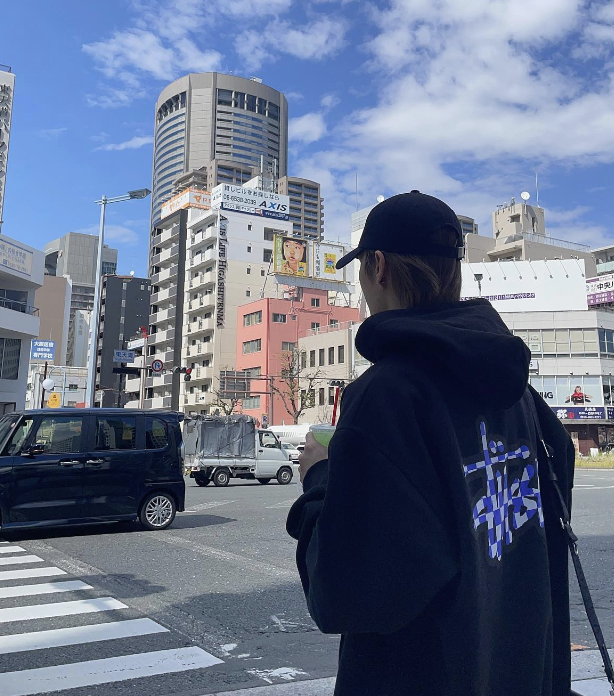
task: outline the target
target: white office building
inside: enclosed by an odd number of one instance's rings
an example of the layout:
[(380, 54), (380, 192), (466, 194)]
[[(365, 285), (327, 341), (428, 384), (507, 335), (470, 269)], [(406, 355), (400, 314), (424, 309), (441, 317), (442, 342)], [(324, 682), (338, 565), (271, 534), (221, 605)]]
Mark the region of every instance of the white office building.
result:
[(24, 408), (30, 355), (31, 341), (39, 336), (39, 321), (38, 310), (34, 305), (35, 290), (43, 284), (44, 270), (44, 257), (42, 252), (2, 235), (0, 239), (0, 414)]

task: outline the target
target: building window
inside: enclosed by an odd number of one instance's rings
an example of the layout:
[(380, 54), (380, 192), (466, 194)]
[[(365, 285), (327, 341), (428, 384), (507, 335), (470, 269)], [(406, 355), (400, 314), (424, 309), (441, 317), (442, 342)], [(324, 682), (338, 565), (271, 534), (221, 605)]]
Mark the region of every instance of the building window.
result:
[(330, 319), (329, 322), (329, 326), (332, 327), (338, 327), (339, 323), (340, 322), (336, 319)]
[(242, 406), (243, 410), (248, 410), (259, 409), (261, 404), (260, 401), (261, 397), (259, 396), (253, 396), (242, 399)]
[(221, 89), (217, 89), (217, 101), (218, 105), (228, 106), (232, 106), (233, 102), (233, 95), (231, 90)]
[(246, 297), (250, 297), (251, 295), (251, 291), (252, 290), (248, 289), (246, 291)]
[(249, 326), (263, 323), (262, 322), (262, 311), (257, 311), (244, 315), (244, 326)]
[(304, 350), (302, 353), (301, 351), (301, 368), (303, 368), (303, 369), (307, 367), (307, 354)]
[(69, 391), (77, 391), (79, 388), (78, 384), (69, 384), (68, 387)]
[(298, 320), (297, 319), (296, 315), (294, 314), (291, 315), (291, 320), (294, 321)]
[(261, 352), (261, 339), (255, 339), (247, 342), (243, 342), (243, 354), (249, 354), (259, 352)]
[(287, 315), (285, 314), (273, 313), (272, 317), (272, 321), (275, 323), (287, 323)]
[(329, 347), (328, 352), (328, 363), (329, 365), (333, 365), (335, 361), (335, 351), (334, 347)]
[(320, 327), (320, 323), (316, 322), (311, 322), (311, 330), (314, 331), (318, 331)]
[(311, 298), (311, 306), (314, 307), (320, 307), (320, 300), (321, 299), (313, 297), (315, 298)]
[(262, 268), (260, 272), (262, 277), (264, 277), (266, 274), (265, 270), (263, 269)]
[(247, 227), (248, 231), (251, 231), (252, 229), (252, 223), (248, 223)]
[(323, 406), (325, 405), (325, 388), (320, 388), (319, 391), (318, 405)]
[(323, 349), (319, 349), (319, 366), (321, 366), (325, 365), (325, 349), (321, 348)]
[(344, 356), (345, 351), (345, 347), (345, 345), (338, 346), (338, 362), (339, 364), (343, 364), (345, 360), (345, 354)]
[(328, 399), (329, 405), (333, 406), (334, 405), (335, 397), (335, 388), (333, 387), (329, 387), (328, 394)]
[(0, 379), (14, 380), (18, 379), (19, 368), (21, 348), (21, 339), (9, 338), (0, 338)]
[(271, 263), (273, 253), (271, 249), (264, 249), (263, 252), (263, 262), (267, 263)]
[(247, 267), (246, 272), (247, 274), (251, 274), (251, 268), (249, 267)]
[(310, 353), (310, 367), (315, 367), (316, 365), (316, 354), (315, 350), (311, 350)]
[(247, 252), (250, 253), (252, 252), (252, 247), (253, 246), (249, 245), (247, 247)]
[(274, 234), (273, 230), (264, 229), (264, 240), (267, 241), (274, 241)]
[(282, 344), (282, 351), (286, 352), (290, 352), (294, 350), (296, 346), (297, 345), (293, 342), (289, 342), (283, 341)]

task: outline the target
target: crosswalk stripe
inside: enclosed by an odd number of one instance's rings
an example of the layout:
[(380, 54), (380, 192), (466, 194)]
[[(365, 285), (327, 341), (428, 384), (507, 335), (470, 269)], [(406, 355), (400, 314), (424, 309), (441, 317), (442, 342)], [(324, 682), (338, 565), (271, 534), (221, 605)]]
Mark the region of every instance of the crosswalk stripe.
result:
[(34, 605), (12, 608), (0, 609), (0, 623), (64, 616), (128, 608), (123, 603), (110, 597), (80, 600), (39, 605)]
[(21, 585), (9, 587), (0, 587), (0, 599), (29, 596), (75, 591), (82, 590), (93, 589), (91, 586), (81, 581), (66, 581), (63, 582)]
[(19, 546), (6, 546), (8, 547), (4, 547), (0, 548), (0, 553), (12, 553), (23, 552), (26, 550), (25, 549)]
[(0, 636), (0, 654), (4, 654), (82, 644), (167, 632), (167, 629), (148, 618), (138, 619), (66, 628), (19, 634)]
[(59, 568), (52, 566), (49, 567), (33, 568), (4, 571), (0, 571), (0, 581), (23, 579), (61, 575), (68, 574)]
[(123, 681), (127, 680), (199, 669), (224, 662), (198, 647), (190, 647), (171, 650), (165, 650), (41, 668), (2, 673), (2, 696), (31, 696), (38, 694)]
[(28, 555), (24, 556), (18, 556), (14, 557), (0, 558), (0, 566), (5, 565), (23, 564), (30, 563), (42, 562), (44, 560), (38, 556), (32, 555)]

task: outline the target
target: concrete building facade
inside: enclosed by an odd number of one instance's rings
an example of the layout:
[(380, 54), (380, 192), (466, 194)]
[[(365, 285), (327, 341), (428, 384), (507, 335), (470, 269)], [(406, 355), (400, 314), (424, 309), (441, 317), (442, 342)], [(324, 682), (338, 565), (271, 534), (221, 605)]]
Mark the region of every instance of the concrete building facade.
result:
[[(317, 377), (317, 394), (309, 395), (317, 404), (321, 389), (326, 389), (329, 380), (347, 376), (351, 358), (347, 335), (337, 330), (341, 326), (348, 328), (351, 323), (359, 320), (358, 309), (330, 304), (328, 291), (298, 287), (286, 289), (282, 298), (261, 299), (239, 307), (236, 341), (236, 370), (248, 372), (252, 377), (252, 391), (269, 392), (271, 382), (257, 377), (272, 378), (274, 386), (286, 394), (286, 398), (277, 392), (272, 397), (266, 393), (251, 396), (241, 402), (241, 411), (271, 425), (293, 423), (292, 417), (287, 407), (290, 397), (281, 374), (290, 354), (301, 359), (300, 375), (307, 379)], [(332, 341), (331, 346), (326, 339), (320, 337), (320, 333)], [(302, 379), (301, 392), (307, 389)]]
[(97, 380), (96, 389), (102, 392), (102, 398), (96, 401), (102, 407), (122, 407), (126, 400), (124, 383), (124, 376), (113, 373), (113, 368), (119, 365), (113, 361), (114, 350), (119, 349), (126, 349), (128, 341), (133, 338), (142, 327), (147, 327), (149, 322), (150, 283), (148, 279), (126, 276), (103, 276), (101, 290), (101, 305), (97, 346), (97, 364), (96, 368)]
[(29, 366), (26, 400), (26, 409), (38, 409), (46, 405), (52, 392), (60, 395), (60, 406), (67, 408), (80, 408), (85, 407), (85, 399), (87, 384), (87, 367), (70, 367), (58, 365), (48, 366), (47, 377), (54, 381), (54, 389), (46, 390), (43, 395), (42, 383), (44, 379), (44, 363), (34, 363)]
[(290, 200), (290, 220), (293, 224), (293, 231), (295, 235), (315, 240), (322, 239), (324, 234), (324, 206), (320, 191), (320, 186), (317, 182), (296, 177), (284, 176), (277, 181), (277, 193), (289, 196)]
[[(98, 253), (98, 236), (73, 232), (50, 242), (44, 247), (45, 261), (45, 272), (50, 275), (67, 278), (71, 281), (72, 289), (68, 337), (65, 359), (65, 364), (71, 366), (85, 366), (87, 362), (87, 354), (83, 355), (82, 343), (79, 339), (76, 317), (76, 312), (92, 312), (94, 304), (94, 295)], [(102, 266), (102, 274), (115, 274), (117, 269), (117, 250), (105, 245), (103, 249)]]
[(72, 284), (70, 278), (45, 275), (43, 285), (35, 294), (35, 304), (39, 311), (40, 320), (39, 339), (55, 341), (56, 347), (54, 365), (65, 365), (71, 312)]
[[(147, 377), (145, 406), (149, 408), (172, 408), (195, 412), (207, 412), (215, 384), (214, 377), (223, 369), (234, 369), (236, 351), (237, 309), (254, 297), (274, 295), (279, 290), (269, 275), (273, 251), (273, 238), (276, 233), (292, 235), (292, 223), (240, 212), (189, 208), (178, 210), (161, 221), (153, 230), (151, 265), (150, 334), (147, 347), (147, 359), (149, 363), (155, 356), (164, 362), (167, 372)], [(181, 375), (171, 372), (175, 367), (192, 367), (191, 383), (185, 383)]]
[(3, 235), (0, 238), (0, 415), (24, 408), (25, 402), (31, 341), (38, 337), (40, 329), (39, 311), (35, 304), (35, 292), (43, 284), (44, 272), (44, 257), (42, 252)]
[[(209, 72), (190, 74), (176, 80), (163, 89), (156, 103), (152, 199), (152, 227), (160, 221), (162, 203), (172, 196), (175, 179), (184, 173), (210, 166), (216, 160), (214, 180), (209, 182), (209, 190), (219, 183), (244, 183), (234, 181), (233, 164), (259, 171), (262, 166), (279, 178), (287, 174), (287, 146), (288, 106), (284, 95), (258, 80)], [(252, 173), (245, 181), (252, 178)]]

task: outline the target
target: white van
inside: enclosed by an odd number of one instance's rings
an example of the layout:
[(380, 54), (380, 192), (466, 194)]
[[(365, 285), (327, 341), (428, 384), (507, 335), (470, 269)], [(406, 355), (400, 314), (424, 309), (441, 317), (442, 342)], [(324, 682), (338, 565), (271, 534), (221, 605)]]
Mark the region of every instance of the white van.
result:
[(184, 427), (185, 461), (184, 472), (200, 486), (207, 486), (212, 480), (215, 486), (227, 486), (231, 478), (256, 479), (262, 484), (267, 484), (275, 478), (281, 486), (289, 484), (298, 473), (298, 465), (291, 461), (276, 435), (271, 431), (257, 429), (253, 417), (241, 415), (234, 415), (223, 417), (208, 417), (186, 420)]
[(310, 424), (302, 424), (298, 425), (287, 425), (269, 426), (268, 430), (274, 433), (282, 443), (287, 443), (302, 449), (305, 443), (307, 433), (311, 427)]

